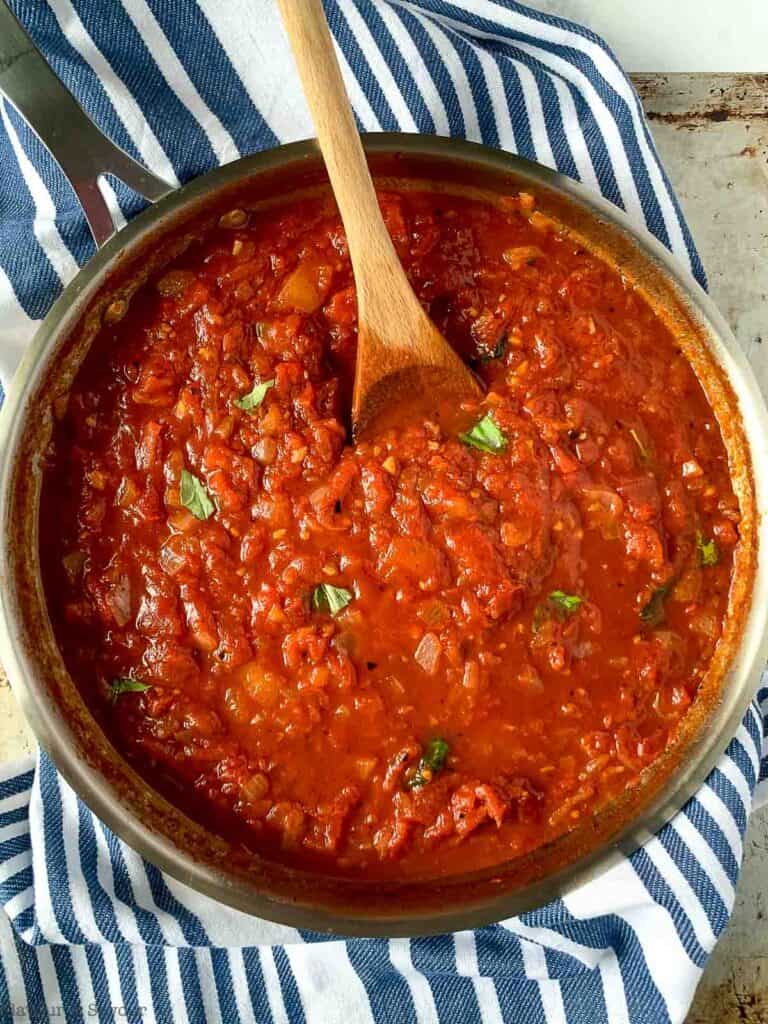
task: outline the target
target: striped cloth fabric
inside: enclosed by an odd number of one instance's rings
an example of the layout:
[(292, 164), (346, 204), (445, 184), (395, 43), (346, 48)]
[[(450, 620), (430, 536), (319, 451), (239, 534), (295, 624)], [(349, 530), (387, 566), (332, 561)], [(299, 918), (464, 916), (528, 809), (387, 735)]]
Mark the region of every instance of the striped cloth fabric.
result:
[[(241, 1021), (334, 1024), (427, 1022), (557, 1024), (656, 1024), (683, 1020), (703, 966), (732, 910), (748, 815), (762, 764), (764, 719), (758, 699), (698, 796), (641, 849), (563, 900), (483, 930), (415, 940), (333, 940), (244, 916), (201, 897), (142, 860), (91, 814), (59, 776), (46, 756), (0, 769), (0, 1013), (0, 1021), (200, 1022)], [(457, 135), (516, 152), (557, 169), (599, 191), (652, 231), (703, 284), (702, 265), (655, 151), (638, 98), (605, 43), (581, 27), (505, 0), (325, 0), (359, 127)], [(52, 66), (96, 122), (120, 145), (168, 181), (180, 182), (246, 153), (312, 134), (272, 0), (11, 0), (12, 7)], [(12, 108), (2, 102), (0, 210), (0, 378), (7, 380), (36, 323), (94, 249), (81, 212), (56, 165)], [(143, 205), (122, 183), (108, 183), (109, 201), (127, 220)]]

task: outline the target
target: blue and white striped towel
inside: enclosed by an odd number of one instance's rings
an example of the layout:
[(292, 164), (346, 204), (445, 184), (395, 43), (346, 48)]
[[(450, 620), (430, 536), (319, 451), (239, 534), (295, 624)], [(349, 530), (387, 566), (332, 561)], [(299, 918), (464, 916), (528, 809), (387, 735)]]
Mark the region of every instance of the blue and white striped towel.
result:
[[(729, 918), (763, 746), (763, 715), (757, 701), (700, 793), (655, 837), (595, 882), (542, 909), (482, 930), (417, 940), (333, 940), (249, 918), (197, 895), (133, 854), (80, 803), (43, 753), (32, 763), (4, 766), (0, 780), (0, 1020), (169, 1022), (270, 1021), (294, 1024), (402, 1024), (406, 1022), (560, 1024), (655, 1024), (683, 1020), (704, 963)], [(394, 129), (463, 136), (538, 159), (600, 191), (655, 233), (703, 283), (702, 265), (655, 152), (636, 94), (605, 44), (589, 31), (507, 0), (325, 0), (355, 111), (364, 130)], [(312, 134), (272, 0), (13, 0), (11, 5), (55, 70), (110, 137), (169, 181), (183, 181), (242, 154)], [(2, 105), (0, 212), (0, 374), (7, 378), (40, 317), (94, 249), (82, 216), (57, 167), (13, 110)], [(127, 219), (143, 205), (118, 182), (111, 196)]]

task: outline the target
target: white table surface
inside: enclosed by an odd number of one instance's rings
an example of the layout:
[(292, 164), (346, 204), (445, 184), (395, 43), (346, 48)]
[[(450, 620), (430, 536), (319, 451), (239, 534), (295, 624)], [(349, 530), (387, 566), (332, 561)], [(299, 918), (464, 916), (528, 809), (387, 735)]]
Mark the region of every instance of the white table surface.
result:
[(753, 72), (768, 71), (768, 0), (522, 0), (528, 6), (575, 21), (587, 26), (606, 40), (628, 71), (683, 72)]

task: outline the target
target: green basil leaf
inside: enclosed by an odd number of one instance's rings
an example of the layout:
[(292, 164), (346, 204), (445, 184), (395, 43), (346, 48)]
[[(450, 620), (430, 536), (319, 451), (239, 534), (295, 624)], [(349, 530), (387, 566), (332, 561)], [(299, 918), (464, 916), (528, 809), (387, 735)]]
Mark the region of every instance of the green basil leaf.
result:
[(449, 746), (446, 741), (438, 737), (429, 742), (421, 761), (422, 767), (427, 767), (435, 772), (442, 770), (449, 752)]
[(547, 621), (554, 616), (562, 621), (568, 618), (576, 612), (583, 602), (583, 598), (575, 594), (569, 594), (561, 590), (554, 590), (548, 595), (545, 601), (537, 605), (533, 614), (531, 628), (533, 633), (539, 632)]
[(561, 590), (555, 590), (549, 594), (548, 600), (563, 617), (567, 617), (576, 612), (584, 600), (579, 596), (574, 594), (568, 594)]
[(275, 379), (254, 384), (251, 391), (235, 401), (235, 405), (242, 410), (247, 411), (252, 411), (260, 407), (264, 400), (269, 389), (275, 386)]
[(315, 587), (312, 596), (312, 610), (325, 612), (334, 616), (349, 604), (353, 597), (352, 591), (324, 583)]
[(488, 453), (496, 454), (505, 450), (508, 440), (493, 420), (492, 415), (489, 411), (469, 432), (459, 435), (461, 441), (466, 444)]
[(215, 507), (199, 479), (186, 470), (182, 470), (180, 494), (182, 504), (199, 520), (206, 520), (214, 513)]
[(705, 538), (701, 531), (697, 531), (696, 536), (696, 541), (699, 565), (703, 567), (711, 567), (717, 565), (719, 561), (719, 551), (715, 540)]
[(132, 692), (144, 692), (150, 688), (150, 684), (127, 677), (117, 677), (110, 682), (110, 699), (114, 703), (121, 694)]
[(406, 788), (410, 789), (419, 788), (431, 782), (435, 774), (439, 773), (444, 767), (450, 748), (446, 741), (438, 737), (428, 743), (415, 771), (406, 782)]

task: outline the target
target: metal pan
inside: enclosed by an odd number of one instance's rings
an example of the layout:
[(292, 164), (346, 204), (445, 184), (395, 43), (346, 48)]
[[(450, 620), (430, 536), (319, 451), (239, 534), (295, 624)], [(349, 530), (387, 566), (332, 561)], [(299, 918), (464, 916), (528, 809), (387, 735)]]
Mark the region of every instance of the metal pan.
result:
[[(66, 670), (51, 631), (41, 584), (37, 533), (42, 459), (51, 435), (54, 402), (66, 394), (107, 310), (129, 300), (145, 280), (229, 208), (278, 202), (306, 189), (325, 187), (326, 177), (317, 151), (311, 141), (282, 147), (219, 168), (174, 191), (118, 149), (95, 128), (36, 51), (5, 6), (0, 1), (0, 88), (39, 134), (73, 184), (100, 249), (53, 306), (28, 349), (0, 413), (0, 655), (18, 699), (36, 735), (70, 785), (101, 819), (144, 857), (194, 889), (248, 913), (300, 927), (346, 934), (390, 936), (434, 933), (480, 926), (543, 904), (604, 871), (620, 851), (627, 854), (664, 823), (700, 785), (735, 732), (756, 688), (758, 667), (766, 657), (765, 614), (768, 598), (768, 528), (759, 515), (768, 505), (768, 415), (752, 373), (728, 327), (704, 292), (659, 243), (606, 201), (556, 173), (513, 156), (456, 140), (399, 134), (366, 135), (365, 148), (376, 180), (400, 187), (430, 187), (494, 198), (522, 188), (536, 194), (540, 207), (564, 223), (587, 246), (619, 268), (668, 323), (700, 379), (721, 426), (742, 514), (742, 531), (724, 634), (694, 705), (665, 753), (643, 774), (638, 785), (565, 836), (531, 855), (474, 874), (437, 880), (377, 883), (298, 871), (234, 846), (187, 818), (134, 772), (103, 735)], [(99, 177), (111, 172), (156, 203), (117, 234), (98, 186)]]

